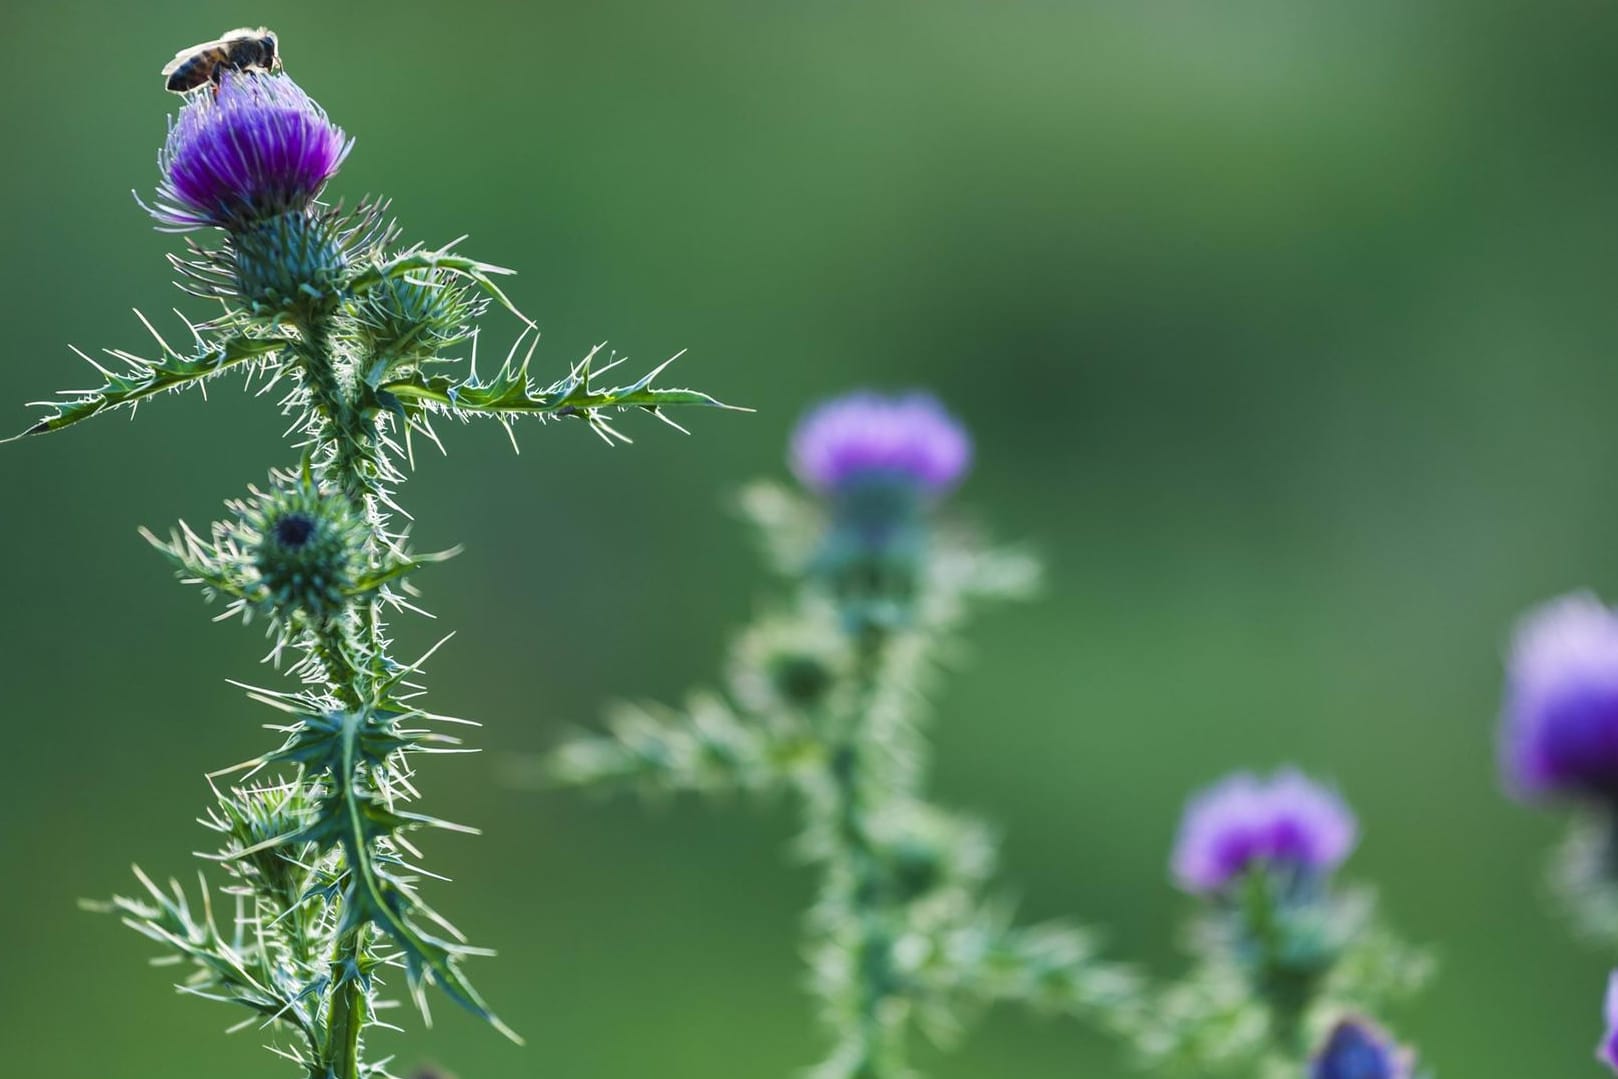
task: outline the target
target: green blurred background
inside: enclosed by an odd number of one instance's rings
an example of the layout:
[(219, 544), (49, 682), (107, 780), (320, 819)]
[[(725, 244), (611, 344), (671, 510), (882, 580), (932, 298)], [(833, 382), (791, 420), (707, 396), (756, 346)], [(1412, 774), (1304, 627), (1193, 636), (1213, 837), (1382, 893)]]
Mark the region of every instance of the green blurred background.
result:
[[(467, 554), (419, 580), (441, 622), (402, 627), (406, 651), (459, 629), (430, 672), (437, 707), (483, 720), (488, 757), (451, 759), (425, 776), (430, 810), (485, 827), (483, 839), (433, 839), (430, 863), (458, 878), (433, 896), (499, 958), (476, 963), (475, 978), (531, 1045), (509, 1046), (440, 999), (436, 1029), (377, 1037), (406, 1064), (433, 1058), (463, 1076), (786, 1078), (821, 1048), (799, 985), (798, 930), (813, 881), (783, 855), (791, 814), (517, 792), (492, 781), (502, 755), (545, 749), (619, 695), (669, 699), (715, 672), (726, 636), (769, 592), (725, 495), (751, 476), (780, 473), (781, 442), (804, 403), (854, 384), (933, 385), (978, 433), (981, 463), (961, 499), (1002, 534), (1037, 544), (1052, 567), (1044, 600), (985, 618), (937, 722), (937, 790), (1005, 826), (1007, 877), (1031, 917), (1071, 913), (1110, 929), (1116, 952), (1172, 973), (1181, 902), (1165, 882), (1165, 853), (1184, 793), (1232, 767), (1294, 761), (1339, 780), (1365, 823), (1351, 875), (1379, 882), (1391, 920), (1442, 953), (1442, 980), (1397, 1023), (1448, 1076), (1590, 1076), (1606, 962), (1572, 944), (1541, 904), (1540, 869), (1560, 819), (1507, 804), (1492, 773), (1499, 658), (1512, 617), (1542, 596), (1587, 585), (1618, 595), (1615, 136), (1618, 8), (1606, 0), (1367, 0), (1351, 3), (826, 2), (555, 3), (98, 3), (64, 0), (0, 11), (0, 75), (10, 165), (0, 172), (9, 429), (27, 423), (22, 403), (88, 378), (66, 346), (141, 346), (131, 306), (162, 313), (178, 300), (162, 260), (175, 242), (152, 231), (127, 192), (149, 191), (168, 110), (156, 71), (176, 48), (246, 22), (279, 30), (290, 70), (359, 141), (334, 194), (389, 193), (410, 235), (522, 269), (513, 293), (546, 330), (540, 361), (555, 372), (603, 338), (645, 365), (687, 346), (679, 377), (759, 412), (687, 415), (694, 438), (627, 417), (636, 446), (608, 450), (579, 425), (526, 429), (518, 457), (495, 426), (448, 430), (452, 458), (425, 457), (406, 495), (425, 549), (465, 541)], [(223, 1008), (178, 998), (135, 935), (74, 909), (75, 898), (129, 888), (128, 863), (190, 874), (208, 771), (264, 749), (263, 718), (224, 678), (267, 679), (256, 634), (219, 626), (135, 536), (135, 525), (209, 520), (219, 503), (288, 458), (274, 408), (221, 382), (213, 390), (4, 450), (5, 887), (0, 888), (0, 1040), (11, 1075), (126, 1079), (288, 1075)], [(922, 1055), (936, 1079), (1124, 1074), (1115, 1051), (1079, 1025), (997, 1013), (953, 1056)]]

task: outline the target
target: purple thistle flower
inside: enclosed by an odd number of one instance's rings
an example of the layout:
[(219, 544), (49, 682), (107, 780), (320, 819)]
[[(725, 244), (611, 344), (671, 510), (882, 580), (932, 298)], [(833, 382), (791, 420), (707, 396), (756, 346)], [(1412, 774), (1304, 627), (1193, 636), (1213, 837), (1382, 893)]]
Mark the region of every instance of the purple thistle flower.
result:
[(1284, 867), (1305, 875), (1323, 876), (1338, 868), (1357, 842), (1357, 825), (1353, 814), (1338, 796), (1295, 770), (1285, 769), (1266, 780), (1249, 773), (1238, 773), (1195, 795), (1185, 809), (1172, 858), (1172, 872), (1182, 888), (1194, 894), (1217, 893), (1256, 864)]
[(1413, 1067), (1410, 1055), (1397, 1047), (1391, 1038), (1367, 1021), (1347, 1018), (1333, 1028), (1324, 1045), (1311, 1063), (1309, 1079), (1409, 1079)]
[(163, 175), (155, 206), (149, 209), (162, 225), (178, 231), (214, 226), (236, 232), (270, 216), (305, 209), (339, 167), (353, 143), (302, 90), (286, 75), (226, 71), (216, 93), (201, 92), (191, 95), (172, 124), (158, 162)]
[(870, 478), (899, 480), (930, 496), (940, 496), (957, 484), (971, 463), (971, 440), (962, 426), (931, 396), (920, 392), (891, 397), (869, 392), (857, 392), (820, 404), (803, 418), (792, 437), (790, 458), (793, 470), (805, 486), (823, 495), (839, 493), (858, 480)]
[(1610, 977), (1604, 1005), (1606, 1030), (1601, 1042), (1598, 1046), (1596, 1054), (1597, 1059), (1618, 1073), (1618, 971), (1614, 971)]
[(1560, 792), (1618, 797), (1618, 615), (1587, 593), (1553, 600), (1528, 615), (1518, 628), (1507, 666), (1507, 682), (1501, 727), (1500, 758), (1508, 787), (1521, 797)]

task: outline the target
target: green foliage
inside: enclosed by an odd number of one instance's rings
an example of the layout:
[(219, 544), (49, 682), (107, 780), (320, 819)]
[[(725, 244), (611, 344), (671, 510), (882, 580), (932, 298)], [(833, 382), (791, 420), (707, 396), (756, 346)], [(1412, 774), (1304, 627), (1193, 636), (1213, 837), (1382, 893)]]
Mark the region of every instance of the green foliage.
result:
[(358, 708), (327, 712), (329, 701), (317, 694), (254, 690), (254, 698), (291, 714), (283, 746), (251, 762), (253, 770), (280, 765), (298, 768), (308, 791), (309, 811), (284, 831), (261, 842), (263, 849), (311, 847), (323, 855), (339, 853), (346, 872), (335, 884), (339, 897), (339, 931), (353, 932), (374, 924), (397, 951), (388, 961), (403, 965), (412, 995), (423, 1008), (425, 984), (437, 984), (458, 1003), (516, 1039), (487, 1008), (460, 968), (463, 958), (487, 952), (467, 946), (463, 936), (421, 900), (414, 887), (419, 871), (407, 861), (414, 851), (404, 834), (427, 828), (463, 831), (467, 829), (401, 807), (415, 797), (408, 760), (412, 754), (457, 751), (460, 740), (414, 724), (430, 721), (457, 722), (423, 712), (396, 697), (404, 679), (402, 672), (373, 687), (371, 698)]
[(164, 393), (201, 385), (225, 371), (246, 370), (249, 374), (271, 367), (277, 353), (295, 342), (279, 334), (244, 326), (235, 331), (218, 332), (186, 321), (195, 343), (190, 355), (174, 349), (142, 316), (142, 321), (160, 349), (156, 359), (147, 359), (123, 350), (108, 350), (106, 354), (120, 366), (111, 369), (81, 351), (75, 350), (104, 377), (100, 385), (88, 389), (64, 391), (56, 400), (34, 403), (51, 411), (22, 434), (31, 435), (53, 432), (108, 411), (137, 407), (140, 403)]
[(607, 417), (614, 411), (633, 409), (644, 411), (683, 431), (663, 410), (673, 407), (688, 406), (734, 409), (697, 390), (655, 387), (652, 383), (677, 357), (669, 359), (632, 383), (610, 388), (595, 386), (593, 379), (625, 362), (617, 357), (598, 367), (595, 362), (602, 346), (597, 346), (563, 378), (543, 386), (530, 373), (531, 360), (537, 341), (537, 333), (519, 361), (517, 343), (495, 374), (485, 379), (473, 372), (461, 378), (411, 371), (403, 377), (375, 386), (378, 400), (392, 406), (436, 440), (427, 421), (436, 414), (456, 419), (493, 418), (505, 424), (520, 417), (582, 419), (608, 442), (632, 441), (611, 425)]
[(1590, 810), (1573, 820), (1564, 839), (1552, 858), (1549, 870), (1549, 887), (1552, 898), (1578, 936), (1610, 954), (1618, 948), (1618, 875), (1615, 871), (1615, 858), (1618, 854), (1618, 831), (1610, 811)]
[(989, 547), (965, 529), (938, 527), (915, 547), (914, 589), (879, 606), (904, 616), (872, 621), (870, 604), (848, 605), (815, 569), (828, 526), (819, 506), (773, 484), (747, 489), (743, 501), (777, 567), (799, 584), (795, 598), (739, 635), (728, 666), (728, 692), (695, 693), (683, 709), (626, 705), (609, 717), (606, 734), (571, 739), (548, 759), (550, 778), (567, 785), (667, 794), (790, 793), (803, 808), (804, 830), (797, 849), (822, 875), (819, 895), (809, 917), (811, 984), (834, 1043), (829, 1057), (812, 1073), (822, 1079), (896, 1079), (907, 1074), (906, 1032), (915, 1024), (939, 1041), (950, 1039), (984, 1006), (1004, 1001), (1118, 1023), (1134, 996), (1134, 976), (1099, 960), (1092, 935), (1061, 922), (1019, 928), (1005, 903), (992, 896), (996, 840), (979, 821), (933, 806), (924, 795), (926, 697), (937, 681), (938, 665), (976, 600), (1027, 595), (1038, 575), (1032, 560), (1017, 552)]

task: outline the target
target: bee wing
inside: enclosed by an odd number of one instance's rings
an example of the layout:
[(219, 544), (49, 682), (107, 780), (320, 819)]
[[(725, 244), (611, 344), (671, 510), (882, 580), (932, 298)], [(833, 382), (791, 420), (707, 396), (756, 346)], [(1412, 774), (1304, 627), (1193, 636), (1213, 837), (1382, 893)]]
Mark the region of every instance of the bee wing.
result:
[(177, 52), (173, 59), (164, 66), (160, 73), (165, 78), (173, 74), (179, 67), (197, 54), (202, 47), (192, 47)]

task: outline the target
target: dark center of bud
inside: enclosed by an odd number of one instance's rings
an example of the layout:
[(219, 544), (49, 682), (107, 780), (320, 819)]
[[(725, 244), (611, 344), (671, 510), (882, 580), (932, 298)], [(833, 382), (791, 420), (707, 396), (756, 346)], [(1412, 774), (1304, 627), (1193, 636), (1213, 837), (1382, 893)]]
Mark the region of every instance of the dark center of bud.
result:
[(934, 844), (912, 836), (895, 844), (889, 853), (894, 884), (902, 901), (909, 902), (923, 897), (935, 889), (943, 880), (946, 868), (944, 852)]
[(310, 539), (316, 529), (316, 522), (307, 513), (293, 512), (283, 515), (274, 522), (273, 531), (276, 541), (281, 545), (289, 549), (297, 549), (303, 547)]
[(813, 655), (779, 655), (771, 666), (770, 674), (776, 690), (784, 700), (799, 706), (811, 706), (819, 702), (830, 688), (832, 681), (832, 673), (824, 663)]

